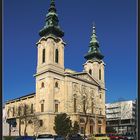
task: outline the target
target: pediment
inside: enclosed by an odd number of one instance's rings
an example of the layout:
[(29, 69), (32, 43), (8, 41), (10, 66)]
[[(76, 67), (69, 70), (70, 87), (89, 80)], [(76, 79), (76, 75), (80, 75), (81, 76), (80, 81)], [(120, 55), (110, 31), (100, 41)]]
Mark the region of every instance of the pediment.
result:
[(91, 76), (87, 73), (85, 72), (80, 73), (72, 74), (71, 76), (76, 78), (79, 79), (89, 82), (95, 85), (100, 86), (100, 84)]

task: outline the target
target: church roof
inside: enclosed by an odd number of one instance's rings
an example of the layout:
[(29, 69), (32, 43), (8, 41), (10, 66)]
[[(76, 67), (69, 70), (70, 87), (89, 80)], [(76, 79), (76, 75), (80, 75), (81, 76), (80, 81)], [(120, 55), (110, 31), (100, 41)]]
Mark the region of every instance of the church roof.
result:
[(51, 35), (59, 37), (63, 37), (64, 35), (64, 33), (61, 29), (58, 23), (59, 23), (59, 21), (58, 16), (56, 12), (55, 1), (53, 0), (51, 0), (50, 7), (48, 11), (48, 15), (47, 13), (45, 21), (45, 25), (39, 32), (39, 34), (41, 37), (46, 36), (51, 34)]
[(36, 95), (34, 94), (36, 93), (31, 93), (17, 98), (16, 98), (6, 101), (6, 104), (10, 102), (17, 101), (15, 100), (20, 100), (24, 98), (30, 97), (31, 95), (31, 97)]
[(89, 51), (88, 52), (84, 57), (85, 59), (90, 60), (101, 60), (105, 57), (101, 54), (99, 47), (99, 43), (97, 39), (96, 33), (96, 29), (94, 24), (93, 29), (93, 30), (90, 43), (89, 47)]
[(90, 74), (85, 71), (83, 72), (79, 72), (66, 74), (66, 75), (71, 77), (74, 78), (75, 78), (84, 82), (85, 82), (96, 85), (97, 86), (101, 87), (101, 86), (95, 78), (90, 75)]

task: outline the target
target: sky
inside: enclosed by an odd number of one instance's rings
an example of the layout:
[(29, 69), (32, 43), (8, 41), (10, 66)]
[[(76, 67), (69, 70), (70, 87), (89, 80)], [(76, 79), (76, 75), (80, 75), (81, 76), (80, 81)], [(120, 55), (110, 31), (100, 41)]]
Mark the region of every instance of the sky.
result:
[[(65, 68), (69, 68), (79, 72), (83, 70), (83, 64), (87, 61), (83, 58), (89, 48), (90, 36), (91, 38), (93, 22), (96, 26), (96, 32), (100, 46), (101, 51), (104, 56), (105, 68), (105, 83), (107, 91), (106, 92), (106, 103), (113, 102), (121, 99), (128, 100), (135, 99), (137, 96), (137, 0), (56, 0), (56, 6), (59, 19), (59, 24), (65, 33), (63, 39), (66, 43), (65, 50)], [(3, 102), (15, 98), (35, 92), (35, 78), (32, 76), (36, 73), (37, 59), (37, 48), (36, 43), (40, 39), (39, 32), (45, 24), (45, 17), (48, 11), (50, 0), (3, 0), (3, 70)]]

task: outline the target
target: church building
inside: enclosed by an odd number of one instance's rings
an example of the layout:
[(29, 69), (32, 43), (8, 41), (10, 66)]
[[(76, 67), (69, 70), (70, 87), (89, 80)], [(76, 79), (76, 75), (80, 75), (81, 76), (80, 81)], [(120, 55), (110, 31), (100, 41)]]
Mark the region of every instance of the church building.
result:
[[(36, 74), (33, 75), (36, 81), (36, 92), (14, 99), (10, 100), (6, 102), (5, 107), (7, 114), (7, 122), (11, 122), (12, 119), (16, 123), (10, 124), (11, 129), (10, 135), (22, 135), (51, 134), (55, 134), (54, 128), (54, 119), (57, 114), (61, 113), (65, 113), (69, 115), (72, 122), (77, 121), (80, 127), (80, 131), (79, 133), (83, 134), (84, 128), (86, 122), (86, 134), (106, 133), (105, 101), (105, 87), (104, 72), (105, 64), (103, 61), (104, 57), (100, 51), (99, 47), (99, 43), (97, 39), (95, 25), (93, 28), (90, 44), (89, 42), (89, 50), (84, 57), (86, 61), (84, 62), (82, 71), (78, 72), (64, 67), (64, 51), (66, 44), (63, 40), (64, 33), (59, 25), (59, 21), (55, 5), (55, 1), (51, 0), (49, 9), (45, 21), (45, 26), (39, 31), (40, 39), (36, 42), (37, 48), (37, 63)], [(39, 127), (33, 123), (35, 118), (39, 123)], [(27, 105), (30, 110), (30, 115), (28, 118), (27, 111)]]

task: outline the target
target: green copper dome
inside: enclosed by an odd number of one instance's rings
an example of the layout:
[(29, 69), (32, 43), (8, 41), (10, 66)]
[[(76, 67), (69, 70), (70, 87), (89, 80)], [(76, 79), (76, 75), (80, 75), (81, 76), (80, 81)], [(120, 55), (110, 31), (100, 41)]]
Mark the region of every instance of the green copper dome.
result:
[(90, 43), (89, 45), (89, 49), (88, 53), (83, 57), (88, 60), (95, 59), (96, 59), (100, 60), (104, 58), (104, 57), (101, 53), (99, 49), (99, 43), (97, 39), (96, 33), (96, 29), (94, 25), (93, 28), (93, 30)]
[(39, 34), (42, 38), (42, 36), (46, 36), (50, 34), (58, 37), (62, 37), (64, 36), (64, 32), (63, 32), (58, 24), (59, 22), (58, 16), (56, 12), (55, 3), (55, 1), (53, 0), (51, 0), (50, 7), (48, 11), (48, 14), (46, 15), (45, 24), (44, 28), (40, 30)]

